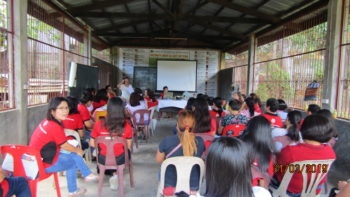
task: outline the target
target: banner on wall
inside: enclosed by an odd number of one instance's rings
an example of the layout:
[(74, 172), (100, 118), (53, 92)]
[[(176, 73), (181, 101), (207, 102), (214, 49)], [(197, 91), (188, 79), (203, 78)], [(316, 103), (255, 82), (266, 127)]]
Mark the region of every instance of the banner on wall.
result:
[(190, 58), (190, 54), (188, 50), (169, 50), (155, 49), (151, 49), (149, 55), (149, 66), (152, 67), (156, 67), (157, 65), (157, 60), (189, 60)]

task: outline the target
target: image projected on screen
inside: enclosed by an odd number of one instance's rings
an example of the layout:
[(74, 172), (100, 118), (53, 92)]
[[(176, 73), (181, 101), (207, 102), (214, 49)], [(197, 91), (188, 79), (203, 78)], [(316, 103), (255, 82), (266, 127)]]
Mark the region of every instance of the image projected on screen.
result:
[(175, 61), (157, 60), (157, 90), (162, 91), (164, 86), (167, 86), (169, 91), (196, 91), (196, 77), (197, 71), (196, 73), (197, 61)]

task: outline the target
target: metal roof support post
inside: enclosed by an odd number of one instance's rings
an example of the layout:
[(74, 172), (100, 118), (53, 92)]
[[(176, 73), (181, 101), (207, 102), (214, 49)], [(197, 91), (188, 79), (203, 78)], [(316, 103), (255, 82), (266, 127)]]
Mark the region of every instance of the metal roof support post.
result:
[(247, 75), (248, 73), (247, 80), (247, 90), (246, 94), (247, 96), (251, 93), (253, 92), (254, 80), (254, 64), (255, 56), (256, 42), (256, 38), (254, 34), (250, 36), (249, 40), (248, 57), (248, 70)]
[(13, 15), (12, 13), (14, 23), (13, 28), (14, 35), (13, 39), (14, 45), (14, 54), (16, 54), (14, 57), (14, 88), (15, 92), (14, 95), (16, 109), (19, 110), (16, 121), (18, 126), (17, 136), (18, 143), (23, 144), (28, 144), (28, 135), (30, 131), (28, 131), (28, 110), (27, 106), (28, 94), (28, 76), (27, 67), (28, 67), (27, 48), (27, 1), (18, 1), (14, 0), (12, 6), (13, 4)]
[(323, 84), (322, 107), (330, 110), (333, 112), (335, 108), (336, 104), (337, 85), (338, 81), (339, 74), (338, 67), (340, 59), (340, 51), (342, 23), (342, 0), (330, 0), (328, 5), (327, 28), (326, 47), (325, 62), (324, 77)]

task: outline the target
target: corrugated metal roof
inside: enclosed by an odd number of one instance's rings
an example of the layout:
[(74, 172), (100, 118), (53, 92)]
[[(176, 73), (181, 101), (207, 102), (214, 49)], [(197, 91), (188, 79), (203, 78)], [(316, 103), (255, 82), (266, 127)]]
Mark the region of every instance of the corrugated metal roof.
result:
[(144, 36), (147, 41), (152, 38), (151, 34), (163, 29), (164, 37), (172, 38), (176, 36), (185, 38), (187, 33), (189, 39), (194, 39), (194, 35), (198, 35), (202, 41), (207, 40), (207, 45), (212, 45), (216, 48), (213, 43), (217, 43), (225, 49), (223, 45), (230, 46), (233, 42), (238, 41), (245, 42), (250, 34), (255, 30), (268, 25), (273, 26), (284, 20), (283, 16), (289, 14), (285, 11), (291, 11), (293, 12), (306, 5), (310, 7), (314, 5), (328, 0), (236, 0), (232, 1), (226, 0), (209, 0), (205, 1), (191, 0), (108, 0), (100, 1), (82, 0), (51, 0), (54, 2), (59, 2), (67, 8), (66, 11), (72, 15), (86, 21), (93, 29), (93, 33), (107, 39), (129, 37), (134, 36), (139, 38), (138, 34)]

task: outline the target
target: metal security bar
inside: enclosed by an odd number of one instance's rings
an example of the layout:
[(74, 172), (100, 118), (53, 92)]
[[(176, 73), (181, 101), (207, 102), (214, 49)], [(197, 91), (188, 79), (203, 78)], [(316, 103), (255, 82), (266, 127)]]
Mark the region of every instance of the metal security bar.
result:
[(64, 96), (67, 94), (67, 66), (69, 62), (75, 62), (87, 65), (88, 59), (85, 53), (85, 46), (84, 41), (87, 34), (86, 30), (73, 22), (48, 2), (41, 0), (28, 0), (28, 13), (27, 17), (28, 31), (28, 82), (29, 86), (28, 91), (28, 105), (34, 105), (47, 103), (51, 97)]
[(92, 51), (92, 56), (99, 59), (109, 63), (111, 63), (111, 55), (110, 50), (109, 48), (102, 50), (97, 50), (93, 48)]
[(12, 7), (13, 1), (11, 0), (6, 1), (0, 0), (0, 111), (6, 110), (14, 108), (14, 98), (13, 94), (14, 92), (13, 87), (14, 89), (13, 76), (13, 43), (12, 39), (13, 35), (13, 17), (11, 17), (12, 13)]
[(246, 93), (247, 89), (247, 79), (248, 73), (247, 75), (248, 69), (248, 52), (246, 49), (243, 53), (241, 50), (236, 54), (232, 54), (226, 53), (225, 56), (225, 68), (233, 68), (233, 73), (232, 80), (233, 78), (232, 84), (242, 93)]
[[(304, 109), (308, 104), (312, 103), (321, 104), (324, 64), (325, 48), (327, 28), (325, 8), (322, 8), (314, 13), (295, 19), (274, 32), (270, 32), (269, 35), (264, 35), (257, 38), (257, 46), (254, 67), (253, 91), (257, 93), (263, 101), (271, 97), (284, 99), (290, 107)], [(307, 85), (314, 81), (318, 82), (322, 86), (318, 89), (316, 101), (304, 101), (304, 96)]]

